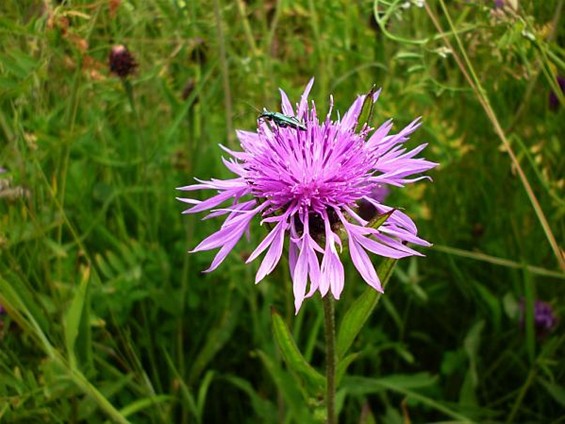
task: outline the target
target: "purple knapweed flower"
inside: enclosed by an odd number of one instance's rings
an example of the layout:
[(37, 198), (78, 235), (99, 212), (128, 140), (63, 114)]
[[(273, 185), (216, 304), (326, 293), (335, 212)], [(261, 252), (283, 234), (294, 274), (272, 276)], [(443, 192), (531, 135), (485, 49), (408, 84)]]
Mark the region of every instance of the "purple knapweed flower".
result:
[[(552, 331), (557, 324), (557, 318), (552, 307), (549, 303), (539, 300), (535, 300), (533, 313), (535, 332), (538, 337), (543, 337)], [(519, 304), (520, 318), (520, 324), (523, 328), (525, 321), (525, 301), (523, 298)]]
[(133, 74), (138, 66), (138, 65), (132, 53), (123, 45), (114, 45), (111, 50), (108, 59), (108, 61), (110, 72), (115, 74), (123, 79)]
[[(281, 90), (282, 113), (293, 120), (288, 124), (259, 118), (257, 132), (237, 131), (242, 151), (234, 151), (221, 146), (232, 158), (223, 160), (226, 167), (238, 177), (227, 180), (212, 179), (178, 189), (183, 191), (216, 190), (217, 194), (203, 201), (190, 198), (177, 198), (193, 206), (182, 213), (195, 213), (211, 209), (206, 218), (227, 215), (222, 227), (195, 247), (192, 252), (220, 249), (206, 272), (215, 270), (250, 227), (253, 218), (260, 215), (270, 231), (247, 259), (247, 264), (266, 251), (256, 275), (256, 284), (272, 272), (282, 256), (285, 238), (288, 238), (289, 264), (297, 313), (304, 299), (319, 291), (323, 297), (330, 291), (338, 300), (344, 287), (344, 269), (339, 253), (342, 248), (342, 239), (347, 241), (352, 262), (362, 277), (371, 286), (382, 293), (381, 283), (367, 252), (390, 258), (400, 258), (421, 254), (406, 245), (407, 241), (424, 247), (431, 245), (417, 236), (416, 226), (407, 215), (380, 202), (373, 197), (374, 190), (384, 185), (400, 187), (427, 177), (414, 175), (436, 167), (435, 163), (416, 157), (426, 144), (409, 151), (402, 146), (420, 125), (418, 118), (397, 134), (389, 135), (393, 120), (387, 121), (376, 130), (365, 124), (356, 132), (366, 96), (358, 96), (344, 116), (332, 122), (333, 98), (330, 97), (330, 110), (324, 119), (319, 121), (314, 102), (308, 109), (308, 95), (313, 84), (313, 78), (307, 86), (295, 111), (285, 92)], [(389, 214), (385, 222), (376, 229), (357, 212), (360, 201), (372, 204), (379, 215)], [(373, 104), (378, 98), (378, 92), (371, 95)], [(225, 202), (230, 202), (224, 207), (218, 207)]]

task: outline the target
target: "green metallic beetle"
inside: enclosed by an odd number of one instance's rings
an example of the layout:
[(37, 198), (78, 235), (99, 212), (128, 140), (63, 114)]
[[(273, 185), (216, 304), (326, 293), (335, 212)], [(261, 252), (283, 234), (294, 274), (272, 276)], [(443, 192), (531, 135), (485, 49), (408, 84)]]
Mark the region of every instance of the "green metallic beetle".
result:
[(270, 120), (278, 126), (282, 128), (290, 127), (295, 129), (299, 129), (305, 131), (307, 130), (305, 123), (301, 121), (294, 117), (285, 115), (279, 112), (272, 112), (264, 109), (262, 113), (258, 116), (258, 119), (263, 119)]

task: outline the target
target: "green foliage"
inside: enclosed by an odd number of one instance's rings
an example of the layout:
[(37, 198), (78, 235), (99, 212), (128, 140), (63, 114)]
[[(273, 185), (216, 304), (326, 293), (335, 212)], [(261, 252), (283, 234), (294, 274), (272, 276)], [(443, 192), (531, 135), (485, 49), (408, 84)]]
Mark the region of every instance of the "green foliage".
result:
[[(322, 116), (331, 93), (341, 114), (357, 95), (382, 86), (381, 98), (369, 114), (376, 124), (394, 116), (398, 127), (421, 115), (425, 124), (414, 135), (414, 143), (429, 142), (425, 157), (440, 163), (432, 179), (391, 193), (386, 203), (406, 211), (416, 222), (423, 237), (434, 244), (425, 257), (381, 262), (380, 277), (389, 281), (383, 296), (367, 288), (350, 264), (346, 264), (347, 284), (337, 306), (339, 369), (338, 407), (341, 422), (558, 422), (565, 404), (565, 341), (562, 318), (553, 331), (540, 332), (535, 323), (534, 303), (539, 298), (552, 305), (557, 315), (564, 316), (565, 278), (561, 251), (565, 230), (563, 129), (565, 105), (556, 77), (565, 75), (563, 1), (506, 0), (504, 8), (495, 9), (492, 2), (427, 0), (422, 8), (413, 0), (245, 2), (195, 2), (175, 0), (65, 1), (1, 1), (0, 12), (0, 166), (7, 171), (0, 173), (0, 306), (0, 420), (4, 422), (74, 423), (78, 422), (195, 423), (313, 422), (322, 417), (324, 352), (320, 299), (309, 299), (295, 317), (288, 267), (282, 264), (257, 287), (252, 282), (257, 265), (243, 263), (265, 231), (257, 225), (250, 242), (243, 241), (216, 272), (203, 274), (213, 255), (209, 252), (192, 255), (186, 253), (220, 224), (181, 213), (174, 188), (192, 183), (193, 178), (227, 177), (218, 143), (237, 149), (235, 129), (253, 129), (260, 109), (278, 111), (278, 86), (295, 99), (311, 76), (317, 77), (312, 95)], [(125, 44), (138, 62), (137, 70), (125, 80), (109, 73), (108, 55), (114, 44)], [(549, 106), (548, 96), (553, 90), (561, 104), (555, 111)]]
[(314, 369), (306, 360), (299, 350), (289, 330), (281, 316), (274, 310), (272, 314), (273, 324), (273, 330), (275, 339), (281, 351), (283, 357), (289, 369), (297, 373), (299, 378), (313, 395), (321, 396), (325, 381), (324, 377)]
[[(361, 330), (377, 304), (381, 296), (377, 291), (370, 288), (366, 288), (363, 294), (352, 304), (344, 315), (339, 327), (337, 334), (337, 352), (338, 358), (344, 358), (352, 344), (355, 338)], [(394, 267), (397, 261), (387, 258), (382, 260), (377, 272), (384, 288), (385, 288)]]

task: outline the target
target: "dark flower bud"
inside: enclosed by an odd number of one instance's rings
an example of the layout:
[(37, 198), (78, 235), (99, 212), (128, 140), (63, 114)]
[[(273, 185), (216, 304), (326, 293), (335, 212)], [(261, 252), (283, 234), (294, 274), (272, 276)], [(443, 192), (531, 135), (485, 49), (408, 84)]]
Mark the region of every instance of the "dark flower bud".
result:
[(116, 74), (121, 78), (125, 78), (133, 74), (136, 69), (138, 65), (135, 59), (129, 50), (125, 46), (121, 45), (117, 45), (112, 48), (109, 57), (109, 64), (110, 72)]
[[(193, 92), (195, 88), (196, 84), (194, 79), (190, 78), (186, 83), (184, 87), (182, 92), (181, 97), (184, 100), (188, 99)], [(198, 100), (198, 98), (197, 98), (194, 100), (195, 104)]]
[(200, 64), (204, 64), (207, 59), (207, 45), (204, 39), (198, 37), (194, 37), (190, 42), (190, 51), (189, 56), (192, 61)]
[[(560, 104), (559, 99), (554, 91), (551, 91), (549, 95), (549, 106), (552, 111), (557, 111), (559, 108)], [(557, 84), (560, 88), (561, 92), (565, 94), (565, 78), (561, 76), (557, 76)]]

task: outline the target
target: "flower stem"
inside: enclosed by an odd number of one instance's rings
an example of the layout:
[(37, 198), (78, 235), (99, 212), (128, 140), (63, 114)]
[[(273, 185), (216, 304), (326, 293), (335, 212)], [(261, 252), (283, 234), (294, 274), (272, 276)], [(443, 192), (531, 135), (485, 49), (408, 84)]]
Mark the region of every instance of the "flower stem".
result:
[(336, 389), (336, 385), (335, 378), (336, 376), (337, 360), (335, 344), (335, 321), (334, 300), (332, 295), (329, 292), (323, 299), (325, 323), (326, 353), (326, 396), (327, 424), (337, 424), (335, 407)]

